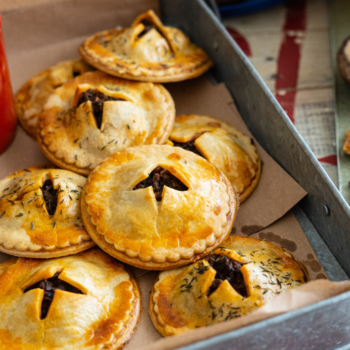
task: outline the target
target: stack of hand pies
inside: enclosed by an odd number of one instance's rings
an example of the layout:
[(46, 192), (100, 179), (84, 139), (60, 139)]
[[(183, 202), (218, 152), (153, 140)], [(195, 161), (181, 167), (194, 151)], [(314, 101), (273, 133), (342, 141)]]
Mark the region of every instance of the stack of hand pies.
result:
[(0, 265), (0, 348), (17, 349), (119, 349), (130, 339), (140, 317), (141, 305), (139, 286), (126, 264), (148, 270), (163, 270), (153, 288), (149, 305), (150, 318), (163, 336), (183, 333), (195, 328), (240, 317), (263, 305), (284, 291), (306, 282), (308, 277), (302, 265), (283, 249), (270, 243), (251, 238), (229, 236), (233, 226), (239, 204), (251, 194), (258, 182), (261, 170), (259, 155), (251, 139), (227, 123), (209, 116), (195, 115), (181, 115), (176, 118), (174, 102), (168, 91), (158, 83), (181, 81), (199, 76), (211, 67), (212, 63), (204, 51), (195, 45), (178, 29), (164, 26), (152, 10), (137, 17), (130, 28), (108, 30), (88, 37), (79, 49), (82, 59), (58, 63), (33, 77), (18, 92), (16, 100), (17, 115), (22, 126), (30, 136), (35, 137), (44, 153), (54, 165), (22, 169), (0, 181), (0, 251), (15, 256)]

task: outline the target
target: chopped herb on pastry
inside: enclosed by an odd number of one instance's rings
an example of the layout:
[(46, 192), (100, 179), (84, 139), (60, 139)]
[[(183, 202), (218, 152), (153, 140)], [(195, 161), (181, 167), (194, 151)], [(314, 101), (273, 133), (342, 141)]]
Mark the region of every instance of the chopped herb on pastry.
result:
[(217, 247), (226, 239), (232, 228), (236, 214), (238, 203), (235, 192), (226, 177), (214, 166), (201, 157), (185, 150), (166, 145), (138, 146), (115, 154), (106, 160), (90, 174), (85, 185), (81, 202), (83, 222), (92, 239), (105, 251), (119, 260), (140, 268), (158, 270), (162, 270), (184, 265), (200, 259)]
[(60, 167), (83, 175), (87, 175), (106, 158), (129, 147), (146, 144), (161, 144), (165, 143), (171, 131), (175, 117), (175, 108), (172, 98), (166, 89), (160, 84), (133, 82), (118, 78), (97, 71), (86, 73), (72, 80), (59, 88), (51, 95), (39, 120), (38, 125), (37, 140), (45, 155), (55, 164)]
[(224, 173), (238, 194), (241, 203), (249, 196), (256, 186), (260, 177), (261, 168), (260, 159), (256, 148), (252, 141), (252, 139), (240, 132), (229, 124), (220, 120), (211, 117), (199, 115), (180, 115), (175, 120), (174, 127), (170, 136), (170, 140), (174, 146), (183, 148), (202, 156)]
[(31, 137), (36, 138), (36, 133), (38, 117), (41, 113), (48, 98), (54, 91), (58, 87), (77, 76), (89, 71), (96, 70), (81, 59), (71, 60), (61, 62), (37, 74), (24, 84), (17, 94), (15, 99), (16, 113), (22, 127)]
[(115, 76), (133, 80), (156, 82), (169, 82), (180, 81), (193, 78), (202, 74), (212, 66), (212, 62), (204, 51), (191, 42), (180, 29), (164, 26), (155, 13), (151, 10), (137, 17), (130, 28), (108, 30), (92, 35), (81, 46), (79, 52), (86, 61), (98, 69)]
[(87, 249), (95, 245), (84, 228), (80, 212), (80, 197), (86, 178), (69, 171), (36, 167), (33, 167), (15, 172), (0, 181), (0, 251), (17, 256), (35, 258), (51, 258), (74, 254)]
[(289, 253), (283, 249), (271, 243), (254, 238), (250, 238), (239, 236), (230, 236), (219, 249), (215, 250), (205, 258), (190, 265), (179, 268), (161, 272), (154, 286), (150, 297), (149, 312), (154, 325), (163, 336), (175, 335), (185, 333), (193, 329), (243, 316), (257, 309), (287, 290), (298, 286), (308, 281), (306, 268)]
[(23, 258), (13, 258), (0, 265), (0, 349), (23, 350), (50, 350), (59, 349), (74, 350), (78, 349), (95, 350), (107, 349), (112, 350), (121, 349), (130, 338), (138, 323), (141, 305), (140, 294), (137, 283), (131, 274), (120, 264), (99, 249), (92, 249), (78, 254), (61, 258), (44, 260)]

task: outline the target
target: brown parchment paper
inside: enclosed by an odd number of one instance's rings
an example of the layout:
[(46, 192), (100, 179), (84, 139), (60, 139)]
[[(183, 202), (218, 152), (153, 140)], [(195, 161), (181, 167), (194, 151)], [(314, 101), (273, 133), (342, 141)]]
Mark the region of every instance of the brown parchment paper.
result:
[[(273, 160), (254, 139), (263, 165), (260, 179), (258, 185), (252, 193), (241, 205), (234, 224), (234, 232), (245, 234), (252, 234), (259, 231), (274, 222), (281, 217), (306, 195), (305, 191)], [(213, 86), (204, 76), (193, 80), (175, 84), (165, 84), (166, 88), (170, 91), (175, 101), (176, 111), (177, 115), (186, 114), (200, 114), (212, 116), (223, 120), (230, 123), (240, 131), (252, 137), (249, 131), (245, 125), (238, 111), (230, 94), (224, 84), (220, 84)]]
[[(158, 3), (154, 0), (98, 0), (63, 0), (47, 1), (35, 0), (36, 5), (8, 11), (2, 13), (3, 25), (13, 87), (16, 92), (24, 82), (34, 74), (47, 67), (62, 60), (78, 57), (77, 48), (85, 37), (99, 30), (107, 29), (119, 25), (129, 25), (138, 14), (150, 8), (158, 10)], [(263, 164), (260, 182), (252, 194), (240, 207), (232, 234), (242, 234), (267, 239), (286, 248), (307, 266), (311, 279), (324, 278), (325, 274), (317, 258), (300, 227), (294, 215), (290, 210), (298, 201), (306, 195), (305, 191), (256, 143)], [(131, 341), (125, 349), (139, 349), (144, 346), (148, 349), (171, 349), (229, 331), (258, 321), (338, 294), (350, 289), (349, 283), (331, 283), (327, 281), (316, 281), (296, 289), (281, 296), (276, 301), (245, 317), (191, 332), (183, 336), (163, 340), (152, 324), (148, 314), (149, 295), (158, 273), (132, 268), (133, 273), (137, 276), (142, 291), (143, 311), (139, 325)], [(229, 93), (223, 84), (213, 86), (206, 78), (202, 77), (197, 79), (181, 83), (165, 84), (174, 98), (178, 115), (193, 113), (210, 115), (229, 122), (242, 132), (250, 134), (241, 118)], [(4, 177), (10, 173), (19, 169), (48, 162), (41, 152), (35, 141), (29, 138), (20, 127), (13, 145), (0, 157), (0, 178)], [(0, 262), (5, 260), (9, 257), (0, 253)], [(303, 293), (303, 298), (298, 298), (299, 293)], [(23, 0), (16, 0), (19, 4)]]
[(307, 269), (310, 279), (310, 280), (321, 279), (326, 279), (327, 276), (323, 268), (306, 237), (293, 212), (289, 211), (286, 215), (261, 231), (249, 236), (269, 241), (282, 247), (294, 255), (293, 256), (304, 264)]

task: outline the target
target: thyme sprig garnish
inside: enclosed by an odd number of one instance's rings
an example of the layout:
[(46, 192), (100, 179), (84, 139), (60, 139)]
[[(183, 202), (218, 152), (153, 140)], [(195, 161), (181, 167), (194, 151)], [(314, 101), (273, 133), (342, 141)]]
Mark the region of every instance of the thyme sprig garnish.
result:
[(189, 283), (187, 278), (186, 278), (183, 280), (187, 283), (182, 284), (180, 287), (180, 289), (181, 293), (186, 292), (190, 292), (192, 287), (193, 287), (192, 283), (197, 280), (198, 280), (196, 275), (195, 277), (194, 275), (194, 278), (193, 276), (190, 282)]

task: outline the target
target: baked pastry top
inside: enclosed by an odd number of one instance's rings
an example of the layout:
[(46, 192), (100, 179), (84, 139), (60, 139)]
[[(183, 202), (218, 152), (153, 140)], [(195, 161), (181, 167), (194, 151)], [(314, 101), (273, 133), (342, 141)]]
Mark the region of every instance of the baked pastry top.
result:
[(115, 76), (133, 80), (157, 82), (167, 82), (180, 81), (196, 77), (202, 74), (212, 66), (212, 62), (204, 51), (191, 42), (187, 36), (179, 29), (162, 25), (161, 21), (153, 11), (149, 11), (138, 16), (130, 28), (108, 30), (94, 34), (81, 45), (79, 52), (86, 61), (100, 70)]
[(184, 333), (196, 328), (240, 317), (255, 310), (289, 289), (305, 283), (308, 279), (307, 271), (301, 263), (294, 259), (292, 255), (274, 244), (254, 238), (250, 238), (239, 236), (230, 236), (224, 244), (204, 259), (188, 266), (161, 272), (152, 290), (149, 306), (149, 313), (156, 328), (164, 336), (169, 336)]
[(80, 212), (80, 195), (86, 179), (84, 177), (68, 171), (57, 169), (47, 169), (43, 167), (33, 167), (15, 172), (0, 181), (0, 251), (17, 256), (37, 258), (52, 258), (77, 253), (91, 247), (95, 244), (90, 238), (83, 225)]
[(236, 195), (230, 183), (220, 171), (201, 157), (182, 149), (169, 146), (152, 145), (136, 147), (115, 154), (105, 161), (90, 174), (84, 187), (81, 203), (83, 222), (92, 239), (109, 254), (126, 263), (145, 269), (166, 269), (187, 264), (197, 260), (206, 255), (224, 241), (231, 231), (237, 210), (237, 202)]
[(39, 144), (46, 156), (58, 166), (87, 176), (101, 161), (116, 152), (126, 149), (127, 147), (145, 144), (160, 144), (165, 143), (171, 131), (175, 116), (175, 109), (173, 100), (167, 90), (160, 84), (131, 82), (97, 71), (86, 73), (68, 82), (58, 89), (51, 95), (39, 120), (37, 138)]
[(48, 98), (54, 91), (58, 87), (77, 76), (89, 71), (96, 70), (81, 59), (62, 61), (54, 66), (48, 68), (34, 76), (22, 86), (16, 96), (15, 102), (16, 114), (23, 128), (31, 137), (36, 138), (36, 129), (38, 117), (41, 113)]
[(261, 167), (259, 155), (252, 139), (240, 132), (229, 124), (215, 118), (201, 115), (180, 115), (175, 120), (174, 127), (170, 136), (170, 139), (175, 146), (183, 148), (198, 154), (206, 159), (224, 173), (238, 194), (240, 202), (243, 202), (250, 194), (256, 186), (260, 177)]
[(131, 336), (137, 324), (140, 313), (140, 293), (136, 282), (130, 273), (126, 271), (124, 267), (99, 249), (92, 249), (72, 256), (45, 260), (22, 258), (13, 258), (0, 265), (0, 338), (0, 348), (13, 350), (52, 349), (87, 349), (91, 350), (106, 349), (120, 349)]

